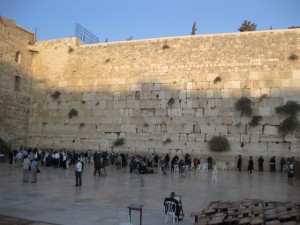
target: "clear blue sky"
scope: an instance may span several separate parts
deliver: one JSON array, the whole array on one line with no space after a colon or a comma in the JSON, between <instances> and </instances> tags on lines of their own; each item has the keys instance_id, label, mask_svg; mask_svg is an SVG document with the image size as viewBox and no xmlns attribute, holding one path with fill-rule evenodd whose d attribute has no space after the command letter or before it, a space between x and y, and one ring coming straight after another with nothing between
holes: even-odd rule
<instances>
[{"instance_id":1,"label":"clear blue sky","mask_svg":"<svg viewBox=\"0 0 300 225\"><path fill-rule=\"evenodd\" d=\"M196 21L197 30L195 34L208 34L238 32L237 30L245 19L249 20L257 24L257 30L268 30L272 26L273 29L283 29L293 26L300 26L300 0L0 0L0 15L7 18L14 18L17 24L26 29L31 28L34 33L37 29L37 40L47 40L74 36L75 32L75 24L78 23L83 26L95 35L99 37L100 42L104 42L106 38L110 41L122 41L128 39L131 35L134 40L141 39L190 35L192 28L193 22Z\"/></svg>"}]
</instances>

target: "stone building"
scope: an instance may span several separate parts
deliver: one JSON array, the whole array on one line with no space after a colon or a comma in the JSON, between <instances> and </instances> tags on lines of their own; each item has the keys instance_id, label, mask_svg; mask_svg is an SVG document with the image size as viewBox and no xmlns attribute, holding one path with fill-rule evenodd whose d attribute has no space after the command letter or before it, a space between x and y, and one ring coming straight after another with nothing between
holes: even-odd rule
<instances>
[{"instance_id":1,"label":"stone building","mask_svg":"<svg viewBox=\"0 0 300 225\"><path fill-rule=\"evenodd\" d=\"M279 130L287 116L276 113L276 108L285 106L288 101L299 105L300 87L300 29L276 30L210 35L201 35L85 45L74 37L45 41L34 42L34 35L14 24L8 25L2 21L0 44L1 48L0 89L1 123L0 138L14 148L20 145L57 149L64 148L77 151L98 150L147 154L156 153L163 155L167 153L183 155L187 153L204 158L211 154L213 158L234 162L238 154L257 157L261 155L268 159L273 155L277 157L300 156L300 146L299 131L295 130L284 136ZM211 151L207 144L214 136L226 138L230 145L229 150L222 153ZM21 62L16 62L17 52L21 52L22 58Z\"/></svg>"}]
</instances>

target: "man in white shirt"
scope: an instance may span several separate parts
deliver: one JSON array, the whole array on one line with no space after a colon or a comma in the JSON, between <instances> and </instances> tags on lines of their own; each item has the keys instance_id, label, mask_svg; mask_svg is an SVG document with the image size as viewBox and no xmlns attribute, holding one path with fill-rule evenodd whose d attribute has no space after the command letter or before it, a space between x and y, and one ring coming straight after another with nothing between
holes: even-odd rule
<instances>
[{"instance_id":1,"label":"man in white shirt","mask_svg":"<svg viewBox=\"0 0 300 225\"><path fill-rule=\"evenodd\" d=\"M78 159L75 165L75 169L76 185L74 186L81 186L81 182L82 168L82 164L80 160Z\"/></svg>"}]
</instances>

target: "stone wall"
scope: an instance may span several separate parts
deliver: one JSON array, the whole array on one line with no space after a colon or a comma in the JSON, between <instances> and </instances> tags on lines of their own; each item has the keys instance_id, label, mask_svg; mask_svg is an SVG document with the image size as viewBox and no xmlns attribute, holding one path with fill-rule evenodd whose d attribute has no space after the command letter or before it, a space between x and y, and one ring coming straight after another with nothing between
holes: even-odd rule
<instances>
[{"instance_id":1,"label":"stone wall","mask_svg":"<svg viewBox=\"0 0 300 225\"><path fill-rule=\"evenodd\" d=\"M28 123L30 104L31 74L31 66L32 52L28 50L28 47L34 43L34 35L31 33L19 27L12 21L6 18L0 17L0 116L0 139L8 145L6 146L16 146L25 145L26 138L25 138L28 128Z\"/></svg>"},{"instance_id":2,"label":"stone wall","mask_svg":"<svg viewBox=\"0 0 300 225\"><path fill-rule=\"evenodd\" d=\"M275 108L283 105L288 101L295 101L299 103L300 85L300 66L299 59L290 59L291 54L300 56L300 29L209 35L202 35L87 45L83 45L75 38L60 39L33 43L34 35L6 21L0 27L1 68L0 91L1 119L0 138L14 146L25 145L34 147L83 151L89 149L146 154L155 153L162 155L167 153L183 155L189 152L192 156L200 156L203 160L210 154L215 159L229 162L234 166L237 155L241 153L246 160L251 154L256 162L257 156L264 155L266 162L271 156L300 158L300 141L298 132L283 137L277 129L286 117L276 114ZM210 152L207 142L214 136L224 135L229 141L232 150L222 153ZM251 100L252 115L243 115L235 109L235 103L244 96ZM257 126L250 126L253 116L261 116L261 120ZM21 77L19 91L15 90L16 76ZM126 141L122 146L115 146L115 141L122 138ZM19 50L22 56L21 61L16 63L16 55Z\"/></svg>"},{"instance_id":3,"label":"stone wall","mask_svg":"<svg viewBox=\"0 0 300 225\"><path fill-rule=\"evenodd\" d=\"M300 29L285 30L167 38L88 45L82 45L73 38L54 40L35 43L36 53L33 60L32 108L30 118L30 127L27 138L31 146L84 150L91 149L110 150L135 153L158 153L162 155L168 152L180 154L189 153L193 156L200 155L205 158L208 154L231 161L239 154L257 156L262 155L267 159L273 155L299 157L299 133L283 137L277 130L284 117L275 113L275 108L283 105L288 101L295 101L299 103L300 85L300 66L299 59L291 60L290 56L294 54L300 56ZM207 142L215 135L224 135L230 141L231 151L220 154L216 154L208 150ZM243 116L233 107L240 97L247 97L252 101L252 116ZM249 126L253 115L262 117L258 126ZM115 147L113 142L124 137L125 145ZM70 119L68 114L73 108L78 114Z\"/></svg>"}]
</instances>

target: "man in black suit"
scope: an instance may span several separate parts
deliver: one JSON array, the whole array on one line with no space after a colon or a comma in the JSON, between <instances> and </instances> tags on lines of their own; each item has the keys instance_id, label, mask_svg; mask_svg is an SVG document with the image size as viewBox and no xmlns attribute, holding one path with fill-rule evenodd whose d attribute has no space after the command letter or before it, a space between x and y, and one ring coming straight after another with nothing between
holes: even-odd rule
<instances>
[{"instance_id":1,"label":"man in black suit","mask_svg":"<svg viewBox=\"0 0 300 225\"><path fill-rule=\"evenodd\" d=\"M178 218L178 220L181 220L179 217L181 209L181 205L179 203L177 199L175 199L175 192L171 192L170 197L165 198L164 203L165 206L166 201L174 202L176 207L175 212L175 214ZM165 209L166 211L166 208Z\"/></svg>"}]
</instances>

